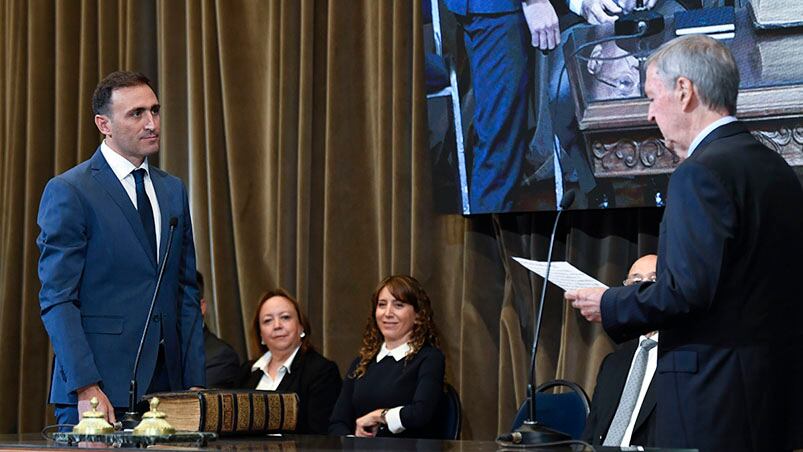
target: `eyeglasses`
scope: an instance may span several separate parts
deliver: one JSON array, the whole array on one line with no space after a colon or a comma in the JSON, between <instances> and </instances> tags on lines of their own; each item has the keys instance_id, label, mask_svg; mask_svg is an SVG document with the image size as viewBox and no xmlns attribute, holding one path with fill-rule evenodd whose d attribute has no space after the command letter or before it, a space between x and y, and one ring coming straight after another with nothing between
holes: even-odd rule
<instances>
[{"instance_id":1,"label":"eyeglasses","mask_svg":"<svg viewBox=\"0 0 803 452\"><path fill-rule=\"evenodd\" d=\"M639 284L643 282L656 282L656 273L652 273L645 276L636 274L623 281L623 286L629 286Z\"/></svg>"}]
</instances>

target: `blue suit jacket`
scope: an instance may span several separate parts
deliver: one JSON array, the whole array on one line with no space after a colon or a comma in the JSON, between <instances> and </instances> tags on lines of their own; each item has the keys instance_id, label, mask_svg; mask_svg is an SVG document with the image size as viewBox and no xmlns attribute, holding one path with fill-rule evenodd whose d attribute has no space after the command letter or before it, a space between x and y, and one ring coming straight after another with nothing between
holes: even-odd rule
<instances>
[{"instance_id":1,"label":"blue suit jacket","mask_svg":"<svg viewBox=\"0 0 803 452\"><path fill-rule=\"evenodd\" d=\"M171 218L177 219L169 258L145 343L138 373L138 396L147 390L155 368L159 342L163 340L171 389L176 390L205 385L203 325L195 276L195 255L186 189L179 179L151 166L150 174L161 211L161 237L158 263L149 248L139 215L123 187L98 149L91 159L50 180L46 186L40 203L38 222L41 231L37 241L40 250L39 275L42 285L40 296L41 316L55 351L50 403L77 404L76 389L98 382L114 406L127 407L129 383L137 350L158 275L158 266L165 257Z\"/></svg>"},{"instance_id":2,"label":"blue suit jacket","mask_svg":"<svg viewBox=\"0 0 803 452\"><path fill-rule=\"evenodd\" d=\"M601 308L604 329L616 342L659 328L658 363L654 381L657 391L656 447L693 447L705 451L780 450L803 447L801 433L803 394L803 330L800 326L803 306L799 299L799 279L803 271L803 190L794 172L779 154L759 144L737 121L715 129L671 176L666 210L660 229L656 283L609 289L603 296Z\"/></svg>"}]
</instances>

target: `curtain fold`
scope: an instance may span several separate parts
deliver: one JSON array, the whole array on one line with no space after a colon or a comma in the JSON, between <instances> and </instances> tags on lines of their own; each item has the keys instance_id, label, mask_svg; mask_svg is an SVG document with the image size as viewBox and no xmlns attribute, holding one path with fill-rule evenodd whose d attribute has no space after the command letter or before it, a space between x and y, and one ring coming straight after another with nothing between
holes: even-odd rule
<instances>
[{"instance_id":1,"label":"curtain fold","mask_svg":"<svg viewBox=\"0 0 803 452\"><path fill-rule=\"evenodd\" d=\"M555 213L465 217L434 213L427 140L420 1L408 0L66 0L0 0L0 182L0 353L6 366L0 372L0 432L33 432L53 421L47 401L52 353L39 317L36 236L38 203L46 180L88 158L101 142L90 110L91 93L100 78L116 69L138 70L152 78L162 105L162 149L155 163L186 181L189 191L199 269L206 275L207 324L246 358L255 354L247 340L255 305L261 292L280 285L296 295L312 320L312 342L345 371L357 352L375 284L390 273L409 273L419 279L430 294L447 358L447 379L459 390L464 408L463 439L491 439L507 428L525 394L535 313L543 281L511 260L512 255L544 260ZM660 210L566 212L558 229L554 259L567 260L608 284L619 284L633 259L655 249ZM592 392L598 364L612 346L598 326L588 324L564 304L560 290L548 286L536 374L538 383L554 378L573 379Z\"/></svg>"}]
</instances>

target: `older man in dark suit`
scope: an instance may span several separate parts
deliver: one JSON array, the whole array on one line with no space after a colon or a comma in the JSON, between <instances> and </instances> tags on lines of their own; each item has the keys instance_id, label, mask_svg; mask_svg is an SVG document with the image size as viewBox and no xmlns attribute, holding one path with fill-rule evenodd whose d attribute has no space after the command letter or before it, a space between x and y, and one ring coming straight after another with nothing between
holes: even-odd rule
<instances>
[{"instance_id":1,"label":"older man in dark suit","mask_svg":"<svg viewBox=\"0 0 803 452\"><path fill-rule=\"evenodd\" d=\"M731 52L720 41L696 35L674 39L663 46L648 59L645 91L650 102L648 118L658 124L668 146L685 159L671 177L665 214L660 228L657 282L633 287L568 291L565 298L589 320L601 322L607 334L619 343L658 328L661 338L658 352L656 445L662 447L695 447L701 450L783 450L801 446L800 438L803 337L799 324L803 305L797 298L797 279L803 272L803 190L795 173L780 155L759 144L735 118L739 73Z\"/></svg>"}]
</instances>

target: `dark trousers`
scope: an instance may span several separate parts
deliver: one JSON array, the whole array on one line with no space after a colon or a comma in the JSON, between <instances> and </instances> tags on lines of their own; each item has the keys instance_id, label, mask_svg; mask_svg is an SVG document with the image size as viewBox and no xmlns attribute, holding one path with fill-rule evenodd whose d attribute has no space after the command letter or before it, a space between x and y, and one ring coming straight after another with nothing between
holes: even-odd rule
<instances>
[{"instance_id":1,"label":"dark trousers","mask_svg":"<svg viewBox=\"0 0 803 452\"><path fill-rule=\"evenodd\" d=\"M472 150L473 163L469 187L469 199L472 213L507 211L513 208L515 193L521 178L522 166L527 146L527 117L531 67L530 33L522 12L492 14L471 14L467 16L457 16L463 28L465 46L469 59L475 100L474 124L477 140Z\"/></svg>"}]
</instances>

